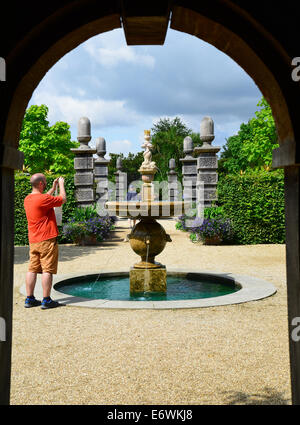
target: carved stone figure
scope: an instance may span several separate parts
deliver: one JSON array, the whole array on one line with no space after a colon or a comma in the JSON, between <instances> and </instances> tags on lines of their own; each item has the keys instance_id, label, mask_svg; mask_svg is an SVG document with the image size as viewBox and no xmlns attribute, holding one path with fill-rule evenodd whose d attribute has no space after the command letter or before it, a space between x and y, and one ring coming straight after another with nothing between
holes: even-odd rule
<instances>
[{"instance_id":1,"label":"carved stone figure","mask_svg":"<svg viewBox=\"0 0 300 425\"><path fill-rule=\"evenodd\" d=\"M141 147L145 149L145 152L143 153L144 159L144 161L141 166L141 169L148 169L146 170L152 169L156 169L156 164L153 160L152 162L152 151L153 146L151 143L151 141L150 130L144 130L144 139L145 141Z\"/></svg>"}]
</instances>

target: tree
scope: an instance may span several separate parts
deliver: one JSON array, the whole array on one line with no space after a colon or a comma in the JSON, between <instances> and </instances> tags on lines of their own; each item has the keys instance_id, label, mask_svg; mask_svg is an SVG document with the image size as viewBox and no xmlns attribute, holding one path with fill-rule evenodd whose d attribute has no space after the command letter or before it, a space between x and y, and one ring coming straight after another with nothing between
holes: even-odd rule
<instances>
[{"instance_id":1,"label":"tree","mask_svg":"<svg viewBox=\"0 0 300 425\"><path fill-rule=\"evenodd\" d=\"M224 171L231 174L235 174L245 170L249 166L249 162L247 156L242 148L245 141L252 138L251 125L242 123L239 131L237 135L231 136L226 140L226 144L220 158L219 165L219 170L220 172Z\"/></svg>"},{"instance_id":2,"label":"tree","mask_svg":"<svg viewBox=\"0 0 300 425\"><path fill-rule=\"evenodd\" d=\"M45 105L38 106L33 104L26 112L23 121L20 136L20 145L19 149L24 153L24 163L26 170L32 174L37 172L59 174L65 174L74 173L74 168L73 163L74 155L69 149L78 147L79 143L71 140L70 126L66 123L61 121L57 122L51 127L47 119L48 113L48 107Z\"/></svg>"},{"instance_id":3,"label":"tree","mask_svg":"<svg viewBox=\"0 0 300 425\"><path fill-rule=\"evenodd\" d=\"M114 173L117 171L116 164L117 158L120 157L122 161L122 171L127 173L127 183L129 184L136 180L140 180L141 176L138 171L144 159L143 156L143 152L139 152L135 154L130 152L126 158L123 153L118 154L110 153L110 159L108 179L111 181L115 182L115 177Z\"/></svg>"},{"instance_id":4,"label":"tree","mask_svg":"<svg viewBox=\"0 0 300 425\"><path fill-rule=\"evenodd\" d=\"M179 117L175 117L172 121L170 118L162 118L155 124L154 125L152 129L152 133L154 134L167 132L172 129L176 129L176 134L179 136L184 137L188 135L192 132L192 130L187 128L185 124L183 123Z\"/></svg>"},{"instance_id":5,"label":"tree","mask_svg":"<svg viewBox=\"0 0 300 425\"><path fill-rule=\"evenodd\" d=\"M272 163L272 152L274 148L279 147L277 133L275 123L270 106L263 97L257 106L262 108L254 114L257 116L250 121L252 135L252 139L248 138L244 141L242 149L244 156L247 156L250 168L259 167L270 167Z\"/></svg>"},{"instance_id":6,"label":"tree","mask_svg":"<svg viewBox=\"0 0 300 425\"><path fill-rule=\"evenodd\" d=\"M179 159L184 157L183 146L183 140L187 135L191 136L194 142L194 145L201 145L200 137L199 133L195 133L190 129L177 117L172 120L168 118L161 119L155 124L151 130L152 135L153 153L152 160L155 161L158 168L158 171L154 178L158 181L167 180L167 174L169 170L169 159L174 158L176 162L178 175L180 179L182 175L181 166ZM144 160L143 151L135 154L130 152L126 158L123 153L117 154L111 153L110 156L111 157L108 177L110 181L115 181L116 163L118 157L122 158L122 171L127 173L127 178L128 184L133 181L142 179L138 170Z\"/></svg>"},{"instance_id":7,"label":"tree","mask_svg":"<svg viewBox=\"0 0 300 425\"><path fill-rule=\"evenodd\" d=\"M166 118L161 119L155 124L151 130L152 136L152 143L154 148L153 153L153 161L155 161L158 168L157 180L167 180L167 174L169 170L169 160L174 157L176 164L176 170L180 180L182 177L182 171L180 159L184 157L183 146L183 141L186 136L192 137L194 144L201 145L200 137L199 133L195 133L184 124L179 117L175 117L173 120Z\"/></svg>"},{"instance_id":8,"label":"tree","mask_svg":"<svg viewBox=\"0 0 300 425\"><path fill-rule=\"evenodd\" d=\"M255 114L255 117L249 120L247 124L242 123L238 134L230 137L226 140L226 144L221 155L219 166L221 171L229 173L235 173L251 169L269 169L272 163L272 153L273 149L279 146L275 123L270 106L263 97L258 104L260 108Z\"/></svg>"}]
</instances>

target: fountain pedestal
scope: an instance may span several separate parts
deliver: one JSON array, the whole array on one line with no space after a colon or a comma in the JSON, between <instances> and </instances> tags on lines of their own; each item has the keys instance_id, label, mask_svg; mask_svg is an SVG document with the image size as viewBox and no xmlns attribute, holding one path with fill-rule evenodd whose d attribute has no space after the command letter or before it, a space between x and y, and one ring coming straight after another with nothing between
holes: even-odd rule
<instances>
[{"instance_id":1,"label":"fountain pedestal","mask_svg":"<svg viewBox=\"0 0 300 425\"><path fill-rule=\"evenodd\" d=\"M141 261L135 264L130 271L130 293L132 294L136 292L167 292L166 270L165 266L155 261L155 257L162 252L167 242L172 240L170 237L165 231L163 227L154 219L150 217L143 217L136 225L128 236L131 247L135 253L141 257Z\"/></svg>"},{"instance_id":2,"label":"fountain pedestal","mask_svg":"<svg viewBox=\"0 0 300 425\"><path fill-rule=\"evenodd\" d=\"M129 236L130 246L137 254L141 256L141 261L134 266L130 271L130 293L144 292L161 292L166 293L167 289L167 275L165 266L155 262L154 258L164 249L167 241L171 241L170 237L156 220L151 217L142 217L140 222L134 228ZM142 202L148 202L150 203L154 201L154 191L152 182L157 169L155 162L152 161L152 148L150 131L145 129L144 136L145 141L142 146L145 150L144 155L144 161L139 170L143 181L142 192Z\"/></svg>"},{"instance_id":3,"label":"fountain pedestal","mask_svg":"<svg viewBox=\"0 0 300 425\"><path fill-rule=\"evenodd\" d=\"M152 161L152 148L150 131L145 129L144 136L145 142L142 146L145 150L144 155L144 160L139 170L143 183L141 192L142 196L141 201L125 202L126 201L106 202L106 208L115 215L120 215L141 220L134 227L128 237L131 247L135 253L141 257L141 261L135 264L130 270L130 292L132 295L138 293L156 292L167 293L167 272L165 266L155 261L155 257L162 252L167 242L171 242L170 236L166 233L164 228L154 219L164 217L169 217L182 214L182 208L184 203L180 201L164 201L154 200L154 190L152 182L157 169L155 162ZM169 209L166 215L165 208ZM177 211L180 206L180 212Z\"/></svg>"},{"instance_id":4,"label":"fountain pedestal","mask_svg":"<svg viewBox=\"0 0 300 425\"><path fill-rule=\"evenodd\" d=\"M129 272L130 280L130 294L133 295L137 293L158 292L162 293L166 293L167 289L167 272L165 266L161 266L160 268L150 269L140 269L132 267Z\"/></svg>"}]
</instances>

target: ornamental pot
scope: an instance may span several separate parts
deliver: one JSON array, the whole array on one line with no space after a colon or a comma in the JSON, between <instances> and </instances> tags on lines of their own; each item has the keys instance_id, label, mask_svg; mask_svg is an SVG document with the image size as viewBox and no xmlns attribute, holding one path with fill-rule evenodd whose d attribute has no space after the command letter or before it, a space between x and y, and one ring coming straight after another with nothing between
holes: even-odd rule
<instances>
[{"instance_id":1,"label":"ornamental pot","mask_svg":"<svg viewBox=\"0 0 300 425\"><path fill-rule=\"evenodd\" d=\"M136 224L128 236L131 247L135 253L141 257L141 262L135 264L134 268L157 268L161 267L161 264L155 262L155 256L159 255L163 250L167 242L171 242L170 236L166 233L164 229L155 219L147 217L143 218Z\"/></svg>"},{"instance_id":2,"label":"ornamental pot","mask_svg":"<svg viewBox=\"0 0 300 425\"><path fill-rule=\"evenodd\" d=\"M99 243L95 235L84 235L80 237L76 242L77 245L82 246L97 245Z\"/></svg>"},{"instance_id":3,"label":"ornamental pot","mask_svg":"<svg viewBox=\"0 0 300 425\"><path fill-rule=\"evenodd\" d=\"M211 237L205 237L204 240L204 244L207 245L220 245L222 241L222 239L219 235L215 235Z\"/></svg>"}]
</instances>

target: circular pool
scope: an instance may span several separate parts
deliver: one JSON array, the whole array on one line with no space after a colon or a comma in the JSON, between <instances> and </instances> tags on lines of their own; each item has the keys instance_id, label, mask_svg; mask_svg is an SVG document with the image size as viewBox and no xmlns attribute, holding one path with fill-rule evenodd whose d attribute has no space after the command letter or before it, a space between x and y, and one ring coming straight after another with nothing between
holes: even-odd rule
<instances>
[{"instance_id":1,"label":"circular pool","mask_svg":"<svg viewBox=\"0 0 300 425\"><path fill-rule=\"evenodd\" d=\"M167 293L153 292L144 292L132 294L129 293L129 276L119 276L93 275L89 275L68 279L55 285L55 290L73 296L91 299L104 299L124 301L167 301L190 300L222 296L236 292L240 287L236 285L234 281L225 278L217 277L211 277L207 275L195 274L190 273L185 275L167 275Z\"/></svg>"},{"instance_id":2,"label":"circular pool","mask_svg":"<svg viewBox=\"0 0 300 425\"><path fill-rule=\"evenodd\" d=\"M95 271L90 274L84 273L80 274L76 273L53 276L53 288L51 292L52 298L68 306L107 309L176 309L210 307L238 304L251 301L256 301L270 296L276 293L276 289L271 283L256 277L220 272L216 272L191 269L172 269L167 269L168 291L166 295L155 294L161 298L150 299L151 294L137 294L134 298L129 295L129 271L122 269L118 271L114 270ZM43 295L40 276L38 276L38 283L35 289L35 296L40 299ZM24 283L20 287L20 292L26 296L26 287Z\"/></svg>"}]
</instances>

